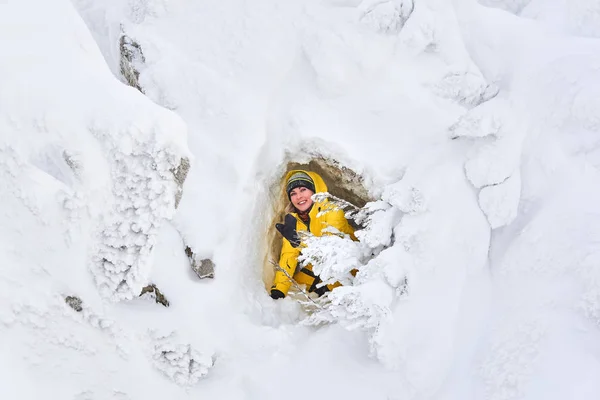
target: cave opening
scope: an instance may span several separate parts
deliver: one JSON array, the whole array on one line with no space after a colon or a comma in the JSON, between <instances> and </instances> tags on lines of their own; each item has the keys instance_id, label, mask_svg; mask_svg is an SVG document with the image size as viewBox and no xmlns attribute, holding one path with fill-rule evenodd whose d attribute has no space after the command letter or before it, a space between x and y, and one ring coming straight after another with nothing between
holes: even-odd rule
<instances>
[{"instance_id":1,"label":"cave opening","mask_svg":"<svg viewBox=\"0 0 600 400\"><path fill-rule=\"evenodd\" d=\"M267 238L268 251L265 252L265 259L263 265L263 281L266 289L270 289L274 275L274 269L273 262L278 263L282 245L282 237L275 227L276 223L283 221L289 201L283 188L283 179L289 171L301 169L315 172L321 176L327 185L330 194L347 201L358 207L362 207L368 202L372 200L364 184L362 176L351 169L334 160L322 157L312 158L309 162L302 162L292 161L288 162L279 180L271 185L269 195L272 208L272 218L268 227ZM352 220L348 221L353 224Z\"/></svg>"}]
</instances>

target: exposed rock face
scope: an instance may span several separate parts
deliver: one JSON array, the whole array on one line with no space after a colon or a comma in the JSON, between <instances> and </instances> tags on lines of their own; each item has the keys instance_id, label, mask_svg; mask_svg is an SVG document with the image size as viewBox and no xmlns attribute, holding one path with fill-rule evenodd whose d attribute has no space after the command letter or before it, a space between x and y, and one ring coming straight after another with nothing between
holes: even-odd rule
<instances>
[{"instance_id":1,"label":"exposed rock face","mask_svg":"<svg viewBox=\"0 0 600 400\"><path fill-rule=\"evenodd\" d=\"M143 54L141 46L131 38L125 34L120 37L119 45L121 57L120 62L120 70L122 75L128 84L143 93L145 93L139 83L140 68L145 62L145 58Z\"/></svg>"},{"instance_id":2,"label":"exposed rock face","mask_svg":"<svg viewBox=\"0 0 600 400\"><path fill-rule=\"evenodd\" d=\"M175 208L177 208L180 202L181 198L183 194L183 185L187 177L190 167L190 162L188 158L182 158L180 163L178 167L172 170L176 182L178 186L177 191L175 195Z\"/></svg>"},{"instance_id":3,"label":"exposed rock face","mask_svg":"<svg viewBox=\"0 0 600 400\"><path fill-rule=\"evenodd\" d=\"M69 306L70 307L77 312L81 312L83 309L82 304L82 300L79 298L75 296L65 296L65 301Z\"/></svg>"},{"instance_id":4,"label":"exposed rock face","mask_svg":"<svg viewBox=\"0 0 600 400\"><path fill-rule=\"evenodd\" d=\"M199 259L189 246L186 246L185 252L188 257L189 258L192 270L195 272L200 279L209 278L214 278L215 268L214 262L210 259Z\"/></svg>"},{"instance_id":5,"label":"exposed rock face","mask_svg":"<svg viewBox=\"0 0 600 400\"><path fill-rule=\"evenodd\" d=\"M150 284L142 289L140 296L141 297L146 294L149 294L150 297L154 299L157 304L161 304L165 307L169 307L170 303L161 291L154 284Z\"/></svg>"}]
</instances>

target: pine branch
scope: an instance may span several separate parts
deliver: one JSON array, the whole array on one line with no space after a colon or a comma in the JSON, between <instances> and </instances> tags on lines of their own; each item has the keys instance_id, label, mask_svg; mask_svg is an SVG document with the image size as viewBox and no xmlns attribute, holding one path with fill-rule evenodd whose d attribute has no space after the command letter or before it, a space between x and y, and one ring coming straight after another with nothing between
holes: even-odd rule
<instances>
[{"instance_id":1,"label":"pine branch","mask_svg":"<svg viewBox=\"0 0 600 400\"><path fill-rule=\"evenodd\" d=\"M342 208L348 207L357 212L361 208L345 200L340 198L333 195L328 192L321 192L313 195L312 197L314 202L322 202L327 199L333 200L333 203L338 204Z\"/></svg>"},{"instance_id":2,"label":"pine branch","mask_svg":"<svg viewBox=\"0 0 600 400\"><path fill-rule=\"evenodd\" d=\"M324 309L312 299L293 279L288 272L272 260L268 261L278 270L283 272L298 291L300 292L311 302L318 308L322 310Z\"/></svg>"}]
</instances>

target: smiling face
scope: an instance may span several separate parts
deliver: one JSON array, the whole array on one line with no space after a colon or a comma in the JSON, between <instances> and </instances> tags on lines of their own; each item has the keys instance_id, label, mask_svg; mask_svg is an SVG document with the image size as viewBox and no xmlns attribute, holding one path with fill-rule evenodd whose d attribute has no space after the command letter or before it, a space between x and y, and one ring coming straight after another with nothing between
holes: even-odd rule
<instances>
[{"instance_id":1,"label":"smiling face","mask_svg":"<svg viewBox=\"0 0 600 400\"><path fill-rule=\"evenodd\" d=\"M298 211L303 212L307 211L313 203L311 196L315 193L308 188L300 186L294 189L290 193L290 199L293 205Z\"/></svg>"}]
</instances>

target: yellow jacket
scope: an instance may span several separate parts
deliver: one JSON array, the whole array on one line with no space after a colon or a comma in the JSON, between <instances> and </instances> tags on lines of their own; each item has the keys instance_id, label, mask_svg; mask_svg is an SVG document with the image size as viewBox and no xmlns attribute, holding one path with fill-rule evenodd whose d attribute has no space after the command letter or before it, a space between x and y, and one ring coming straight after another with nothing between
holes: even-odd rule
<instances>
[{"instance_id":1,"label":"yellow jacket","mask_svg":"<svg viewBox=\"0 0 600 400\"><path fill-rule=\"evenodd\" d=\"M354 230L345 218L343 210L337 209L330 204L327 199L322 202L315 202L312 207L309 213L309 220L310 232L314 235L319 237L327 233L322 231L326 228L331 226L342 232L350 235L355 241ZM312 272L312 266L309 265L301 269L297 268L298 264L298 257L304 244L294 248L289 241L284 238L279 262L279 266L292 276L297 283L306 285L309 291L314 291L319 280L315 281L315 276ZM292 283L288 277L284 272L277 270L275 274L273 285L271 289L276 289L286 295ZM302 171L309 175L312 179L314 183L316 193L327 192L327 187L320 175L314 172ZM296 219L296 231L307 231L307 225L298 217L297 213L291 213ZM294 170L287 173L284 181L287 182L290 176L301 170ZM327 285L330 290L340 285L340 284Z\"/></svg>"}]
</instances>

